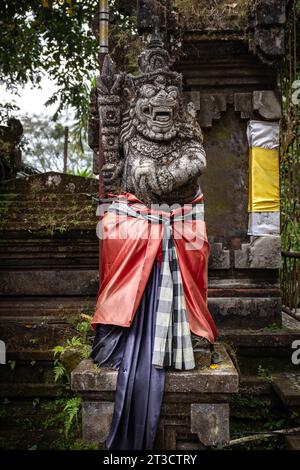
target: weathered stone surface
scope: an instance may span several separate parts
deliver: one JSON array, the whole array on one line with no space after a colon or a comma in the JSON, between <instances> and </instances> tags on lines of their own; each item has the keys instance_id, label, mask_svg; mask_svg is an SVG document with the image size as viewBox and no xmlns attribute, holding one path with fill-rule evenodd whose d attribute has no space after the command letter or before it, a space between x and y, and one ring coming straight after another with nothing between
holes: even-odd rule
<instances>
[{"instance_id":1,"label":"weathered stone surface","mask_svg":"<svg viewBox=\"0 0 300 470\"><path fill-rule=\"evenodd\" d=\"M200 441L203 445L208 446L224 445L228 443L230 439L229 432L229 403L219 404L206 404L203 403L199 404L191 404L191 432L197 434Z\"/></svg>"},{"instance_id":2,"label":"weathered stone surface","mask_svg":"<svg viewBox=\"0 0 300 470\"><path fill-rule=\"evenodd\" d=\"M279 120L281 117L281 107L280 98L278 92L271 90L262 90L258 91L253 91L253 107L264 119L273 120Z\"/></svg>"},{"instance_id":3,"label":"weathered stone surface","mask_svg":"<svg viewBox=\"0 0 300 470\"><path fill-rule=\"evenodd\" d=\"M230 251L226 249L223 248L223 244L221 243L211 243L210 246L209 269L229 269L230 267Z\"/></svg>"},{"instance_id":4,"label":"weathered stone surface","mask_svg":"<svg viewBox=\"0 0 300 470\"><path fill-rule=\"evenodd\" d=\"M196 90L192 90L194 91L186 91L184 92L184 96L186 103L192 102L194 106L196 111L199 111L200 109L200 92Z\"/></svg>"},{"instance_id":5,"label":"weathered stone surface","mask_svg":"<svg viewBox=\"0 0 300 470\"><path fill-rule=\"evenodd\" d=\"M99 368L94 365L93 361L89 359L81 362L72 372L72 389L77 392L88 392L115 391L117 382L117 371L109 369L103 368Z\"/></svg>"},{"instance_id":6,"label":"weathered stone surface","mask_svg":"<svg viewBox=\"0 0 300 470\"><path fill-rule=\"evenodd\" d=\"M166 376L165 393L218 393L229 394L237 392L238 386L238 375L225 349L222 345L217 345L216 349L219 353L222 361L217 369L211 369L209 368L178 372L174 371L167 371ZM72 389L78 392L90 392L115 391L116 387L117 372L109 369L95 367L92 360L83 360L72 373Z\"/></svg>"},{"instance_id":7,"label":"weathered stone surface","mask_svg":"<svg viewBox=\"0 0 300 470\"><path fill-rule=\"evenodd\" d=\"M282 324L280 328L272 321L264 328L250 328L246 329L240 328L227 328L225 324L224 326L219 328L219 337L220 341L228 342L236 347L240 351L247 351L251 354L255 354L256 351L264 351L264 356L277 356L281 354L285 356L291 356L291 344L300 338L300 326L299 322L290 317L286 314L282 314Z\"/></svg>"},{"instance_id":8,"label":"weathered stone surface","mask_svg":"<svg viewBox=\"0 0 300 470\"><path fill-rule=\"evenodd\" d=\"M84 401L82 405L82 436L85 441L92 443L104 443L108 435L112 419L114 408L114 403L110 402L88 401Z\"/></svg>"},{"instance_id":9,"label":"weathered stone surface","mask_svg":"<svg viewBox=\"0 0 300 470\"><path fill-rule=\"evenodd\" d=\"M256 0L255 18L255 26L262 26L276 24L284 24L286 20L286 15L285 11L287 2L284 0Z\"/></svg>"},{"instance_id":10,"label":"weathered stone surface","mask_svg":"<svg viewBox=\"0 0 300 470\"><path fill-rule=\"evenodd\" d=\"M229 423L226 417L226 406L232 395L238 391L239 380L237 372L226 350L222 344L216 344L216 351L220 354L221 361L215 369L208 367L204 369L197 368L191 371L166 371L166 377L165 390L156 439L155 449L174 450L179 449L189 449L191 444L195 443L195 437L199 432L207 447L219 443L224 442L229 433ZM103 443L107 435L113 411L113 394L116 389L117 371L96 367L91 360L83 360L72 373L72 389L82 397L83 403L83 438L90 442L98 442ZM210 411L211 423L213 427L210 433L200 429L200 408L195 405L205 403L206 411ZM221 407L214 406L209 409L210 404L221 404ZM203 448L203 444L199 443L197 448Z\"/></svg>"},{"instance_id":11,"label":"weathered stone surface","mask_svg":"<svg viewBox=\"0 0 300 470\"><path fill-rule=\"evenodd\" d=\"M167 27L168 12L170 12L170 8L173 0L137 0L137 9L138 27L141 33L143 32L151 30L153 26L153 18L158 16L161 29Z\"/></svg>"},{"instance_id":12,"label":"weathered stone surface","mask_svg":"<svg viewBox=\"0 0 300 470\"><path fill-rule=\"evenodd\" d=\"M199 115L200 121L199 120L201 128L207 128L212 127L213 121L219 120L221 117L221 113L226 111L227 107L227 103L226 94L214 94L200 93L200 109L201 111Z\"/></svg>"},{"instance_id":13,"label":"weathered stone surface","mask_svg":"<svg viewBox=\"0 0 300 470\"><path fill-rule=\"evenodd\" d=\"M285 51L284 33L284 29L277 27L273 27L269 29L256 29L254 33L254 38L257 49L261 50L265 54L269 56L273 56L278 57L283 55Z\"/></svg>"},{"instance_id":14,"label":"weathered stone surface","mask_svg":"<svg viewBox=\"0 0 300 470\"><path fill-rule=\"evenodd\" d=\"M296 407L300 409L300 373L294 372L283 372L281 373L272 375L273 379L273 385L276 391L285 405L292 407Z\"/></svg>"},{"instance_id":15,"label":"weathered stone surface","mask_svg":"<svg viewBox=\"0 0 300 470\"><path fill-rule=\"evenodd\" d=\"M237 298L239 297L223 298L209 298L208 303L209 309L214 319L218 326L244 327L256 326L257 328L265 326L272 322L280 324L281 318L281 309L282 305L280 297L255 297L251 298L243 297Z\"/></svg>"},{"instance_id":16,"label":"weathered stone surface","mask_svg":"<svg viewBox=\"0 0 300 470\"><path fill-rule=\"evenodd\" d=\"M96 206L93 201L93 196L97 196L99 183L96 179L63 174L55 172L50 172L23 178L15 179L0 185L0 228L3 232L2 239L6 232L17 232L21 235L27 235L27 240L38 235L40 239L46 232L50 237L69 234L73 229L78 233L91 230L95 233L97 220L96 211Z\"/></svg>"},{"instance_id":17,"label":"weathered stone surface","mask_svg":"<svg viewBox=\"0 0 300 470\"><path fill-rule=\"evenodd\" d=\"M249 263L251 268L256 269L279 269L281 265L281 240L280 236L270 236L266 237L250 237L249 258Z\"/></svg>"},{"instance_id":18,"label":"weathered stone surface","mask_svg":"<svg viewBox=\"0 0 300 470\"><path fill-rule=\"evenodd\" d=\"M249 258L249 244L247 243L242 245L240 250L235 250L234 253L234 267L237 269L245 269L250 267Z\"/></svg>"},{"instance_id":19,"label":"weathered stone surface","mask_svg":"<svg viewBox=\"0 0 300 470\"><path fill-rule=\"evenodd\" d=\"M215 242L222 242L227 245L232 238L240 238L244 241L246 237L248 218L247 210L248 198L248 147L246 135L246 123L242 121L235 111L228 109L219 121L215 121L213 127L205 129L204 138L208 171L202 175L201 186L204 194L205 214L208 235L214 237Z\"/></svg>"},{"instance_id":20,"label":"weathered stone surface","mask_svg":"<svg viewBox=\"0 0 300 470\"><path fill-rule=\"evenodd\" d=\"M63 296L66 292L70 295L81 295L85 296L94 295L98 289L99 281L98 272L94 269L59 269L51 270L40 269L36 270L21 271L13 270L4 272L0 271L0 287L2 295L22 296L27 295L48 295Z\"/></svg>"},{"instance_id":21,"label":"weathered stone surface","mask_svg":"<svg viewBox=\"0 0 300 470\"><path fill-rule=\"evenodd\" d=\"M287 445L287 449L290 450L300 450L300 435L296 436L286 436L285 439Z\"/></svg>"},{"instance_id":22,"label":"weathered stone surface","mask_svg":"<svg viewBox=\"0 0 300 470\"><path fill-rule=\"evenodd\" d=\"M235 93L234 96L234 107L235 111L240 112L240 114L241 118L246 119L251 119L253 108L252 95L249 91L249 93Z\"/></svg>"},{"instance_id":23,"label":"weathered stone surface","mask_svg":"<svg viewBox=\"0 0 300 470\"><path fill-rule=\"evenodd\" d=\"M250 244L242 244L241 250L236 250L234 253L234 264L236 269L279 269L281 265L281 241L280 236L272 236L250 237Z\"/></svg>"}]
</instances>

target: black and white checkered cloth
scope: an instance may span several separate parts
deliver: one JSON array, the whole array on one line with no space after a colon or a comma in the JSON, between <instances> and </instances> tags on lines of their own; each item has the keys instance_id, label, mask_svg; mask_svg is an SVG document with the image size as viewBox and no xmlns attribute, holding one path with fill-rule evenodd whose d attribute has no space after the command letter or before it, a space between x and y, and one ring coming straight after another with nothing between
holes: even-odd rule
<instances>
[{"instance_id":1,"label":"black and white checkered cloth","mask_svg":"<svg viewBox=\"0 0 300 470\"><path fill-rule=\"evenodd\" d=\"M190 331L186 310L182 279L172 233L172 221L179 221L203 219L203 204L188 205L191 209L182 215L176 216L173 219L152 213L142 213L134 209L125 201L116 200L109 206L108 211L121 215L126 215L130 217L141 218L145 219L151 223L163 223L164 229L162 244L162 264L161 266L155 329L154 344L152 363L156 368L171 367L182 370L193 369L195 364Z\"/></svg>"}]
</instances>

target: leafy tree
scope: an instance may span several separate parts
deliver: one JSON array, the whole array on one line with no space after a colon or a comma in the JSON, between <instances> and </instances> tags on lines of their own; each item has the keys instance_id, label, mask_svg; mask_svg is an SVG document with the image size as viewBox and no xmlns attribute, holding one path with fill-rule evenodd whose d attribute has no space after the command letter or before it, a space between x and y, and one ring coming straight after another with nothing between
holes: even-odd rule
<instances>
[{"instance_id":1,"label":"leafy tree","mask_svg":"<svg viewBox=\"0 0 300 470\"><path fill-rule=\"evenodd\" d=\"M63 123L59 121L54 121L45 116L27 115L22 118L24 131L23 144L23 152L22 156L24 163L29 165L43 172L50 171L57 171L61 172L63 168L64 143L65 127ZM78 174L84 176L91 176L91 150L85 145L82 151L79 151L77 146L70 142L68 148L68 173Z\"/></svg>"},{"instance_id":2,"label":"leafy tree","mask_svg":"<svg viewBox=\"0 0 300 470\"><path fill-rule=\"evenodd\" d=\"M0 25L1 31L0 54L0 84L4 84L9 91L17 92L18 86L30 83L38 87L44 74L48 76L58 85L58 92L48 99L49 104L57 103L57 109L54 119L63 111L71 107L75 112L75 120L77 124L75 136L78 146L86 137L86 129L90 88L93 77L98 74L98 44L91 27L95 13L99 8L99 0L0 0ZM111 23L110 32L110 49L119 66L133 71L136 66L133 59L135 50L138 46L139 40L135 32L135 20L127 15L120 5L125 2L118 0L110 0ZM0 109L0 118L6 117L11 108L11 103L1 104Z\"/></svg>"}]
</instances>

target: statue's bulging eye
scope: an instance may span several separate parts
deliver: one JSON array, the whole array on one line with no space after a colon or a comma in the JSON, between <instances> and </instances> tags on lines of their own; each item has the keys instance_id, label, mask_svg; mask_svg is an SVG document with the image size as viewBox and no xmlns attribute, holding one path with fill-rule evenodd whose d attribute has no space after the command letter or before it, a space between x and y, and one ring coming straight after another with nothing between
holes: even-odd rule
<instances>
[{"instance_id":1,"label":"statue's bulging eye","mask_svg":"<svg viewBox=\"0 0 300 470\"><path fill-rule=\"evenodd\" d=\"M154 86L150 85L143 85L141 89L141 94L146 97L149 98L155 96L156 92L156 88Z\"/></svg>"},{"instance_id":2,"label":"statue's bulging eye","mask_svg":"<svg viewBox=\"0 0 300 470\"><path fill-rule=\"evenodd\" d=\"M171 86L169 87L168 88L168 93L171 98L176 99L178 98L178 91L176 87L172 86Z\"/></svg>"}]
</instances>

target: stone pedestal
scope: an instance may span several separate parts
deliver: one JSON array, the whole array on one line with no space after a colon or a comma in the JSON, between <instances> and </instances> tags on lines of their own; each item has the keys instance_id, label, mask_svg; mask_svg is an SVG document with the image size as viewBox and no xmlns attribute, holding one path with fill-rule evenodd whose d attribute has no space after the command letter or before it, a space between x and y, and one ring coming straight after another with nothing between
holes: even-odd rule
<instances>
[{"instance_id":1,"label":"stone pedestal","mask_svg":"<svg viewBox=\"0 0 300 470\"><path fill-rule=\"evenodd\" d=\"M216 350L221 356L221 363L216 366L201 368L197 366L196 370L182 372L168 371L166 375L165 392L161 412L156 441L155 448L167 450L202 449L213 446L221 446L229 442L229 402L233 394L238 393L238 374L223 344L216 344ZM117 372L111 369L99 368L90 360L83 360L72 373L72 389L82 397L82 419L83 439L88 442L96 443L105 448L105 440L109 431L114 408L114 393L116 389L117 377Z\"/></svg>"}]
</instances>

